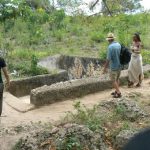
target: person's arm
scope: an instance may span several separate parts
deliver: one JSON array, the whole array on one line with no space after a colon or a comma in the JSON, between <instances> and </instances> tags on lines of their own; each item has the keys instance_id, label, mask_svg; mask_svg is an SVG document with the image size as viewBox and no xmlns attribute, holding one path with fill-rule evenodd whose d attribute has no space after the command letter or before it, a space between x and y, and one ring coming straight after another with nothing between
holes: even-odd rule
<instances>
[{"instance_id":1,"label":"person's arm","mask_svg":"<svg viewBox=\"0 0 150 150\"><path fill-rule=\"evenodd\" d=\"M111 58L111 51L110 46L107 51L107 57L106 61L104 65L103 74L107 73L107 71Z\"/></svg>"},{"instance_id":2,"label":"person's arm","mask_svg":"<svg viewBox=\"0 0 150 150\"><path fill-rule=\"evenodd\" d=\"M107 69L109 65L109 60L107 59L104 66L103 72L104 74L107 73Z\"/></svg>"},{"instance_id":3,"label":"person's arm","mask_svg":"<svg viewBox=\"0 0 150 150\"><path fill-rule=\"evenodd\" d=\"M7 69L7 67L3 67L2 69L5 77L6 79L6 86L9 87L10 85L10 80L9 75Z\"/></svg>"},{"instance_id":4,"label":"person's arm","mask_svg":"<svg viewBox=\"0 0 150 150\"><path fill-rule=\"evenodd\" d=\"M140 42L138 44L137 42L133 48L133 52L137 54L140 54L141 52L142 46Z\"/></svg>"}]
</instances>

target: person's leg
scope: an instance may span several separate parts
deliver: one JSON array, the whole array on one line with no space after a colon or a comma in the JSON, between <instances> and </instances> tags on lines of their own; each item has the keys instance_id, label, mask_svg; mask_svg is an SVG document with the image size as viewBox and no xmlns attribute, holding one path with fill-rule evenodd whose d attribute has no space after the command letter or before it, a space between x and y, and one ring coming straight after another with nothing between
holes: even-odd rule
<instances>
[{"instance_id":1,"label":"person's leg","mask_svg":"<svg viewBox=\"0 0 150 150\"><path fill-rule=\"evenodd\" d=\"M2 83L0 83L0 117L2 113L3 98L3 89L4 87Z\"/></svg>"},{"instance_id":2,"label":"person's leg","mask_svg":"<svg viewBox=\"0 0 150 150\"><path fill-rule=\"evenodd\" d=\"M116 89L117 93L121 93L119 88L120 82L119 80L121 72L119 69L117 72L116 70L116 77L114 85Z\"/></svg>"},{"instance_id":3,"label":"person's leg","mask_svg":"<svg viewBox=\"0 0 150 150\"><path fill-rule=\"evenodd\" d=\"M116 90L116 92L113 96L113 98L118 98L122 97L121 91L120 91L118 82L116 80L113 84L113 85Z\"/></svg>"},{"instance_id":4,"label":"person's leg","mask_svg":"<svg viewBox=\"0 0 150 150\"><path fill-rule=\"evenodd\" d=\"M111 95L115 95L117 93L116 86L118 90L119 89L120 83L119 78L117 81L113 82L113 87L115 88L115 92L112 92Z\"/></svg>"},{"instance_id":5,"label":"person's leg","mask_svg":"<svg viewBox=\"0 0 150 150\"><path fill-rule=\"evenodd\" d=\"M118 72L117 70L117 79L116 80L119 87L120 85L120 78L119 80L121 73L120 69Z\"/></svg>"},{"instance_id":6,"label":"person's leg","mask_svg":"<svg viewBox=\"0 0 150 150\"><path fill-rule=\"evenodd\" d=\"M119 96L120 98L121 94L119 87L119 83L120 71L111 71L111 72L110 76L111 74L111 79L113 83L113 87L115 88L115 91L113 95L115 96L113 97L118 97Z\"/></svg>"},{"instance_id":7,"label":"person's leg","mask_svg":"<svg viewBox=\"0 0 150 150\"><path fill-rule=\"evenodd\" d=\"M139 81L136 86L136 87L140 87L142 82L142 75L140 73L139 77Z\"/></svg>"},{"instance_id":8,"label":"person's leg","mask_svg":"<svg viewBox=\"0 0 150 150\"><path fill-rule=\"evenodd\" d=\"M134 57L131 57L131 61L129 62L128 73L128 86L129 88L133 86L134 84L133 80L134 78L133 74L134 62Z\"/></svg>"},{"instance_id":9,"label":"person's leg","mask_svg":"<svg viewBox=\"0 0 150 150\"><path fill-rule=\"evenodd\" d=\"M114 87L117 93L121 93L119 87L118 82L116 81L113 82L113 87Z\"/></svg>"}]
</instances>

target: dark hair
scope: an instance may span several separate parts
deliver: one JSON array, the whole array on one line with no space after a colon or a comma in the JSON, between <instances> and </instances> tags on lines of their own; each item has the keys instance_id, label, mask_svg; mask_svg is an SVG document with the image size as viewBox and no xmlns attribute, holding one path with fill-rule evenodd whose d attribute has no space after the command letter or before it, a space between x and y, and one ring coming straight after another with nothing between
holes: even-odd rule
<instances>
[{"instance_id":1,"label":"dark hair","mask_svg":"<svg viewBox=\"0 0 150 150\"><path fill-rule=\"evenodd\" d=\"M134 36L139 40L137 41L141 42L141 39L139 33L134 33Z\"/></svg>"}]
</instances>

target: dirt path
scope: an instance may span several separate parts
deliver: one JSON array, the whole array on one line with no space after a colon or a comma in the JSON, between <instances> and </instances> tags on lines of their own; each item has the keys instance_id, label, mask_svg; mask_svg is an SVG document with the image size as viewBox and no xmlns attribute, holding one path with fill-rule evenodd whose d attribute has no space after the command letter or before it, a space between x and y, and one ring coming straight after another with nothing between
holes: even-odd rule
<instances>
[{"instance_id":1,"label":"dirt path","mask_svg":"<svg viewBox=\"0 0 150 150\"><path fill-rule=\"evenodd\" d=\"M108 90L106 91L88 95L79 99L71 100L69 100L57 103L47 106L42 107L25 113L22 113L18 112L6 104L5 100L4 103L3 115L6 115L6 117L1 117L0 120L0 132L2 128L6 128L24 125L30 123L31 121L35 123L39 121L43 123L45 122L49 122L53 123L56 121L60 120L60 118L64 116L67 111L72 111L74 110L73 105L75 102L80 100L82 104L89 108L96 104L97 104L101 101L110 99L111 98L110 94L113 90ZM143 82L143 86L140 88L132 88L128 89L127 87L122 87L121 90L123 91L123 95L134 95L135 92L137 95L136 94L137 98L139 93L139 95L141 94L143 99L142 101L150 104L150 79L148 79ZM0 150L11 150L13 145L17 142L20 137L24 136L28 132L24 132L16 135L7 134L2 136L0 136ZM28 101L29 97L25 97L21 100L28 103Z\"/></svg>"},{"instance_id":2,"label":"dirt path","mask_svg":"<svg viewBox=\"0 0 150 150\"><path fill-rule=\"evenodd\" d=\"M36 122L40 121L45 122L52 122L57 121L61 118L59 117L63 117L67 111L73 111L73 105L75 102L80 100L84 105L88 107L92 107L94 105L99 103L100 101L109 99L110 98L111 98L110 94L112 90L108 90L106 91L88 95L84 97L77 99L72 100L68 100L61 102L56 103L48 106L44 106L40 108L24 113L17 112L17 111L13 109L4 102L4 104L3 115L7 117L1 117L0 124L1 127L15 126L28 123L32 121L32 122ZM149 96L150 98L150 79L148 79L143 82L143 86L140 88L133 88L129 89L126 87L122 87L123 95L126 95L133 92L136 92L144 94L147 98L144 98L145 101Z\"/></svg>"}]
</instances>

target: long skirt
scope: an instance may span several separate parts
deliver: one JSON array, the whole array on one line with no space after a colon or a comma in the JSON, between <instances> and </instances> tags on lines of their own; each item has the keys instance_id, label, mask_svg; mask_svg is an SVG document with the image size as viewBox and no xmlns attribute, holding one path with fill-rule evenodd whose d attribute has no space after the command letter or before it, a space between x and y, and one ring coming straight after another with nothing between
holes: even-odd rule
<instances>
[{"instance_id":1,"label":"long skirt","mask_svg":"<svg viewBox=\"0 0 150 150\"><path fill-rule=\"evenodd\" d=\"M141 54L132 54L130 63L129 64L128 73L129 81L135 83L140 83L143 79L144 78L143 71L143 67L142 58Z\"/></svg>"}]
</instances>

